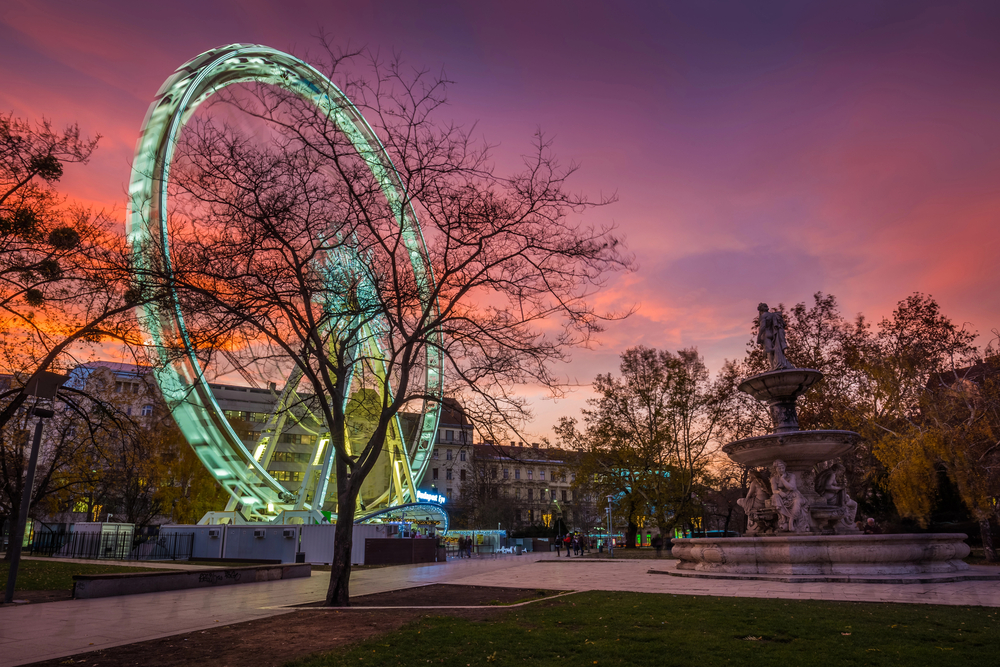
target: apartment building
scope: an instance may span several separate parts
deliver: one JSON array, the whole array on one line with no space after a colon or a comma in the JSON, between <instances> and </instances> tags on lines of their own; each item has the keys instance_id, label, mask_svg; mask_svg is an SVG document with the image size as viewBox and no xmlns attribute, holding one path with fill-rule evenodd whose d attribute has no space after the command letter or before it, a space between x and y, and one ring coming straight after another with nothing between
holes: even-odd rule
<instances>
[{"instance_id":1,"label":"apartment building","mask_svg":"<svg viewBox=\"0 0 1000 667\"><path fill-rule=\"evenodd\" d=\"M419 487L445 495L449 503L457 502L460 498L462 485L470 479L473 453L473 440L474 428L465 414L461 405L456 399L444 399L437 433L430 462Z\"/></svg>"}]
</instances>

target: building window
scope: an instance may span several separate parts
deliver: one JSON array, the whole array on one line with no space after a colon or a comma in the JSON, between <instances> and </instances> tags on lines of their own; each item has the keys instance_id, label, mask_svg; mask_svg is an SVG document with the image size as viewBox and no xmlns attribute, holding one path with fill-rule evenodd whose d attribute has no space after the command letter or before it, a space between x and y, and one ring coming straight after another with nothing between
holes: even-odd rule
<instances>
[{"instance_id":1,"label":"building window","mask_svg":"<svg viewBox=\"0 0 1000 667\"><path fill-rule=\"evenodd\" d=\"M446 450L446 460L450 461L453 457L452 456L452 451L453 450L450 449Z\"/></svg>"},{"instance_id":2,"label":"building window","mask_svg":"<svg viewBox=\"0 0 1000 667\"><path fill-rule=\"evenodd\" d=\"M460 473L460 478L461 482L466 480L466 470L461 468Z\"/></svg>"},{"instance_id":3,"label":"building window","mask_svg":"<svg viewBox=\"0 0 1000 667\"><path fill-rule=\"evenodd\" d=\"M453 430L446 430L445 434L446 436L446 440L451 442L454 438L454 434Z\"/></svg>"},{"instance_id":4,"label":"building window","mask_svg":"<svg viewBox=\"0 0 1000 667\"><path fill-rule=\"evenodd\" d=\"M450 469L446 469L446 480L452 480L453 478L452 473L452 469L448 468Z\"/></svg>"},{"instance_id":5,"label":"building window","mask_svg":"<svg viewBox=\"0 0 1000 667\"><path fill-rule=\"evenodd\" d=\"M562 502L567 502L567 491L562 489L561 494L561 498Z\"/></svg>"},{"instance_id":6,"label":"building window","mask_svg":"<svg viewBox=\"0 0 1000 667\"><path fill-rule=\"evenodd\" d=\"M528 517L529 523L530 523L534 521L534 514L533 510L528 510Z\"/></svg>"},{"instance_id":7,"label":"building window","mask_svg":"<svg viewBox=\"0 0 1000 667\"><path fill-rule=\"evenodd\" d=\"M432 479L434 480L438 480L439 478L439 469L437 468L433 468L432 471Z\"/></svg>"},{"instance_id":8,"label":"building window","mask_svg":"<svg viewBox=\"0 0 1000 667\"><path fill-rule=\"evenodd\" d=\"M272 462L308 464L310 456L308 453L298 453L283 451L275 451L272 456Z\"/></svg>"},{"instance_id":9,"label":"building window","mask_svg":"<svg viewBox=\"0 0 1000 667\"><path fill-rule=\"evenodd\" d=\"M434 459L438 459L439 457L439 450L435 449L433 452L433 457Z\"/></svg>"},{"instance_id":10,"label":"building window","mask_svg":"<svg viewBox=\"0 0 1000 667\"><path fill-rule=\"evenodd\" d=\"M303 445L314 445L316 441L316 435L283 433L279 437L278 442L282 444Z\"/></svg>"},{"instance_id":11,"label":"building window","mask_svg":"<svg viewBox=\"0 0 1000 667\"><path fill-rule=\"evenodd\" d=\"M545 472L544 470L540 470L539 473L539 480L544 481L545 479Z\"/></svg>"},{"instance_id":12,"label":"building window","mask_svg":"<svg viewBox=\"0 0 1000 667\"><path fill-rule=\"evenodd\" d=\"M503 471L503 479L505 479L505 480L509 478L509 470L508 468L504 468Z\"/></svg>"},{"instance_id":13,"label":"building window","mask_svg":"<svg viewBox=\"0 0 1000 667\"><path fill-rule=\"evenodd\" d=\"M554 501L556 500L556 490L552 489L554 490L551 490L551 500Z\"/></svg>"},{"instance_id":14,"label":"building window","mask_svg":"<svg viewBox=\"0 0 1000 667\"><path fill-rule=\"evenodd\" d=\"M301 482L303 478L303 472L287 471L269 471L270 473L276 480L286 482Z\"/></svg>"},{"instance_id":15,"label":"building window","mask_svg":"<svg viewBox=\"0 0 1000 667\"><path fill-rule=\"evenodd\" d=\"M466 451L462 449L459 453L459 458L462 462L466 461Z\"/></svg>"},{"instance_id":16,"label":"building window","mask_svg":"<svg viewBox=\"0 0 1000 667\"><path fill-rule=\"evenodd\" d=\"M451 488L447 488L446 491L446 495L448 499L451 499L453 494L453 492Z\"/></svg>"},{"instance_id":17,"label":"building window","mask_svg":"<svg viewBox=\"0 0 1000 667\"><path fill-rule=\"evenodd\" d=\"M126 415L132 415L132 407L130 406L126 406L125 411Z\"/></svg>"},{"instance_id":18,"label":"building window","mask_svg":"<svg viewBox=\"0 0 1000 667\"><path fill-rule=\"evenodd\" d=\"M519 509L515 510L515 518L516 522L520 523L522 519L521 515L521 511L522 510Z\"/></svg>"},{"instance_id":19,"label":"building window","mask_svg":"<svg viewBox=\"0 0 1000 667\"><path fill-rule=\"evenodd\" d=\"M557 471L553 470L550 473L550 478L552 481L556 481L557 477Z\"/></svg>"},{"instance_id":20,"label":"building window","mask_svg":"<svg viewBox=\"0 0 1000 667\"><path fill-rule=\"evenodd\" d=\"M490 467L490 478L495 480L497 477L497 469L496 467L492 467L491 469Z\"/></svg>"},{"instance_id":21,"label":"building window","mask_svg":"<svg viewBox=\"0 0 1000 667\"><path fill-rule=\"evenodd\" d=\"M153 405L149 404L142 405L141 416L149 416L153 414Z\"/></svg>"},{"instance_id":22,"label":"building window","mask_svg":"<svg viewBox=\"0 0 1000 667\"><path fill-rule=\"evenodd\" d=\"M528 488L527 493L527 498L529 501L533 500L533 489Z\"/></svg>"},{"instance_id":23,"label":"building window","mask_svg":"<svg viewBox=\"0 0 1000 667\"><path fill-rule=\"evenodd\" d=\"M527 478L528 480L532 480L533 476L533 470L531 469L527 469Z\"/></svg>"},{"instance_id":24,"label":"building window","mask_svg":"<svg viewBox=\"0 0 1000 667\"><path fill-rule=\"evenodd\" d=\"M520 480L521 476L521 471L518 467L514 472L514 479L516 480Z\"/></svg>"},{"instance_id":25,"label":"building window","mask_svg":"<svg viewBox=\"0 0 1000 667\"><path fill-rule=\"evenodd\" d=\"M520 499L521 495L521 489L519 488L515 488L514 493L514 495L516 499Z\"/></svg>"}]
</instances>

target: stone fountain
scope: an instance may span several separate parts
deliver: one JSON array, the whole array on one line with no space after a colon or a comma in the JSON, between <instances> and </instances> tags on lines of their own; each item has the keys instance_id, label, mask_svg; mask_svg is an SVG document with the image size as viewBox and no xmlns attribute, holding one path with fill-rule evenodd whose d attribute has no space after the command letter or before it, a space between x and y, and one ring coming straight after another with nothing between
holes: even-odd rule
<instances>
[{"instance_id":1,"label":"stone fountain","mask_svg":"<svg viewBox=\"0 0 1000 667\"><path fill-rule=\"evenodd\" d=\"M674 538L672 553L681 562L667 574L687 576L776 579L790 581L947 581L965 579L1000 578L994 571L970 568L962 559L970 553L963 534L930 534L864 535L855 525L857 505L848 495L843 475L844 467L837 458L852 451L862 439L856 432L836 430L800 430L795 401L824 376L819 371L792 367L784 354L787 347L782 316L760 303L758 343L767 356L771 370L745 379L738 388L768 406L773 425L773 433L725 444L723 451L734 461L751 468L749 491L739 502L749 519L745 538Z\"/></svg>"}]
</instances>

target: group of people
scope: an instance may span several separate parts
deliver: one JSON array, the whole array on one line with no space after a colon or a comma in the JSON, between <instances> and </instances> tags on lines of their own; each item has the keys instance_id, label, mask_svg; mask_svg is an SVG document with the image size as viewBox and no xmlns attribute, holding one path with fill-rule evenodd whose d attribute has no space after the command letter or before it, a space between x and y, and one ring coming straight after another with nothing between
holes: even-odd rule
<instances>
[{"instance_id":1,"label":"group of people","mask_svg":"<svg viewBox=\"0 0 1000 667\"><path fill-rule=\"evenodd\" d=\"M557 555L559 555L560 546L565 548L567 557L571 555L582 555L584 551L589 550L592 546L590 538L584 535L578 535L574 533L568 533L562 538L556 540Z\"/></svg>"},{"instance_id":2,"label":"group of people","mask_svg":"<svg viewBox=\"0 0 1000 667\"><path fill-rule=\"evenodd\" d=\"M473 538L471 537L460 536L458 540L458 550L460 558L472 558L472 553L474 542Z\"/></svg>"}]
</instances>

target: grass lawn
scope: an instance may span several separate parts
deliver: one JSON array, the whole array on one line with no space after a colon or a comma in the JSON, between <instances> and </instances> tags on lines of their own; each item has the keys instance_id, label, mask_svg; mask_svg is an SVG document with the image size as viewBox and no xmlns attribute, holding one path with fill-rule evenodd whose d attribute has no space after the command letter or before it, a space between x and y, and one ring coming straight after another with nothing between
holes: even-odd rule
<instances>
[{"instance_id":1,"label":"grass lawn","mask_svg":"<svg viewBox=\"0 0 1000 667\"><path fill-rule=\"evenodd\" d=\"M35 560L21 560L18 570L16 591L38 591L71 590L73 586L72 575L123 573L145 571L157 571L148 568L107 565L82 564L63 561ZM9 569L9 563L0 560L0 582L5 585Z\"/></svg>"},{"instance_id":2,"label":"grass lawn","mask_svg":"<svg viewBox=\"0 0 1000 667\"><path fill-rule=\"evenodd\" d=\"M1000 655L1000 609L995 608L702 597L625 593L588 592L524 607L481 621L429 616L397 631L334 653L322 654L288 664L297 667L377 665L574 665L822 665L994 665Z\"/></svg>"}]
</instances>

